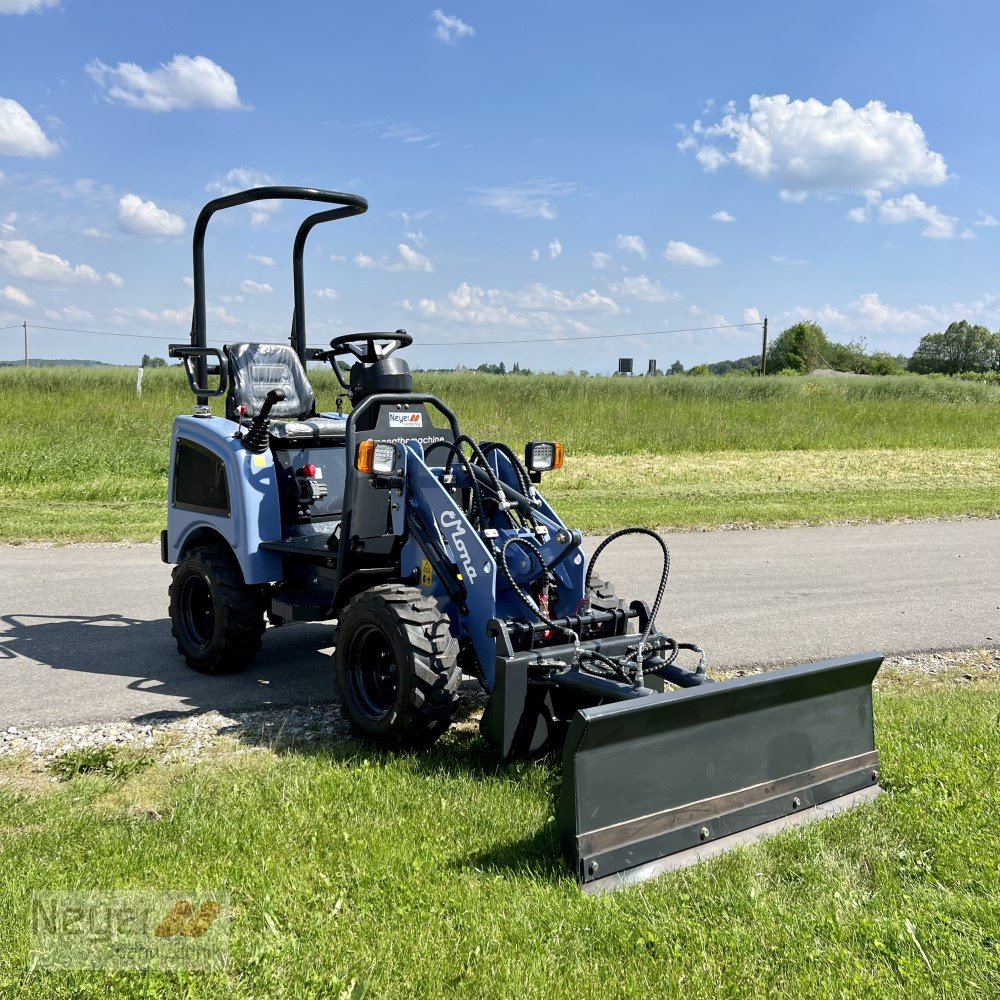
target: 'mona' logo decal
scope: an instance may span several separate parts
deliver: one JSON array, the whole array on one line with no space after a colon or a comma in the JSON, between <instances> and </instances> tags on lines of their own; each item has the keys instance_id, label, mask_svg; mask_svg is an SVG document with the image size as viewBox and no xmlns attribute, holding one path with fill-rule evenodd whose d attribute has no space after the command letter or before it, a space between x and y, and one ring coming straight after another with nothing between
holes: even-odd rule
<instances>
[{"instance_id":1,"label":"'mona' logo decal","mask_svg":"<svg viewBox=\"0 0 1000 1000\"><path fill-rule=\"evenodd\" d=\"M419 428L423 427L422 418L422 414L418 412L389 412L389 427L396 427Z\"/></svg>"},{"instance_id":2,"label":"'mona' logo decal","mask_svg":"<svg viewBox=\"0 0 1000 1000\"><path fill-rule=\"evenodd\" d=\"M461 523L461 519L455 511L447 510L440 516L440 524L447 534L449 544L461 563L463 572L470 583L476 579L477 574L473 565L472 559L463 537L467 532Z\"/></svg>"}]
</instances>

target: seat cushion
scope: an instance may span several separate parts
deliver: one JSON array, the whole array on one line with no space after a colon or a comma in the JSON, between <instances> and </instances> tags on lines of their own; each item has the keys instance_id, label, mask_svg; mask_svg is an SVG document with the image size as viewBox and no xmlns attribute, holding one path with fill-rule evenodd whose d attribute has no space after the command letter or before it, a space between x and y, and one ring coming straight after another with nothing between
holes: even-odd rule
<instances>
[{"instance_id":1,"label":"seat cushion","mask_svg":"<svg viewBox=\"0 0 1000 1000\"><path fill-rule=\"evenodd\" d=\"M302 446L322 440L327 441L331 439L343 441L346 429L346 417L317 416L304 420L272 421L269 430L274 445Z\"/></svg>"},{"instance_id":2,"label":"seat cushion","mask_svg":"<svg viewBox=\"0 0 1000 1000\"><path fill-rule=\"evenodd\" d=\"M253 418L258 415L268 392L273 389L282 389L286 398L275 404L271 411L271 419L300 420L312 417L315 409L315 396L299 358L288 344L230 344L226 350L228 357L229 387L226 399L226 408L229 419L238 420L240 406L246 406L246 416Z\"/></svg>"}]
</instances>

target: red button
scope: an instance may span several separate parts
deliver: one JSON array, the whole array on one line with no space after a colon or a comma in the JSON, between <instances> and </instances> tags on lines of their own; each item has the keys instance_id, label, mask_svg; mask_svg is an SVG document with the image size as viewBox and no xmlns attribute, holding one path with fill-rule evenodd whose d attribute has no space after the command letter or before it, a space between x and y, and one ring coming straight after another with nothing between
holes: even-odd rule
<instances>
[{"instance_id":1,"label":"red button","mask_svg":"<svg viewBox=\"0 0 1000 1000\"><path fill-rule=\"evenodd\" d=\"M304 476L310 478L315 477L317 472L317 468L314 464L310 463L304 466L301 471Z\"/></svg>"}]
</instances>

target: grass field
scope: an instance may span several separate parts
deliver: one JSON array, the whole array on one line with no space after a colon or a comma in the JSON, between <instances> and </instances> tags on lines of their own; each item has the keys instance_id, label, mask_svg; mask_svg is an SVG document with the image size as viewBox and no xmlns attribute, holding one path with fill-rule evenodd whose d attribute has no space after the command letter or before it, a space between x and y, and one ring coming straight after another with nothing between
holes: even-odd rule
<instances>
[{"instance_id":1,"label":"grass field","mask_svg":"<svg viewBox=\"0 0 1000 1000\"><path fill-rule=\"evenodd\" d=\"M925 377L850 379L588 379L560 376L508 377L446 373L417 376L418 388L439 394L459 415L464 428L475 437L505 440L519 449L527 439L557 438L567 443L567 469L548 478L543 489L570 523L594 532L632 523L669 527L710 527L722 524L775 524L849 519L1000 514L1000 386ZM188 412L193 401L178 369L148 370L141 398L134 395L134 371L120 370L50 369L0 369L0 392L7 414L0 436L0 540L151 540L163 525L170 425L174 414ZM311 373L321 405L331 410L336 389L331 372Z\"/></svg>"},{"instance_id":2,"label":"grass field","mask_svg":"<svg viewBox=\"0 0 1000 1000\"><path fill-rule=\"evenodd\" d=\"M1000 975L1000 802L994 793L1000 767L996 738L1000 681L985 661L936 676L889 675L875 695L885 794L872 805L628 891L598 898L583 897L561 864L551 813L556 771L546 762L498 769L473 731L458 729L427 756L373 756L351 742L331 742L309 750L232 747L193 765L174 762L161 746L146 769L118 777L86 775L55 783L24 760L0 764L0 994L24 998L101 997L576 997L995 997ZM159 974L28 971L27 909L32 890L92 888L213 889L230 892L234 909L231 966L227 972Z\"/></svg>"}]
</instances>

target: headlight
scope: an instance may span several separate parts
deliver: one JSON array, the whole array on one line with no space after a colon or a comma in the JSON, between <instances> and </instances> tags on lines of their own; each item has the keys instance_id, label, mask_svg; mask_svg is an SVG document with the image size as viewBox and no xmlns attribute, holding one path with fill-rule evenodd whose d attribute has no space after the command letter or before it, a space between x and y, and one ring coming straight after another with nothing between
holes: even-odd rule
<instances>
[{"instance_id":1,"label":"headlight","mask_svg":"<svg viewBox=\"0 0 1000 1000\"><path fill-rule=\"evenodd\" d=\"M378 443L369 439L362 442L358 445L356 459L356 467L358 471L364 474L380 476L388 476L394 472L397 454L395 445L388 443Z\"/></svg>"},{"instance_id":2,"label":"headlight","mask_svg":"<svg viewBox=\"0 0 1000 1000\"><path fill-rule=\"evenodd\" d=\"M562 468L564 460L564 449L562 444L558 442L531 442L526 445L525 454L525 465L530 472L543 472Z\"/></svg>"},{"instance_id":3,"label":"headlight","mask_svg":"<svg viewBox=\"0 0 1000 1000\"><path fill-rule=\"evenodd\" d=\"M392 444L379 443L375 445L372 463L372 471L374 475L385 476L393 473L396 461L396 447Z\"/></svg>"}]
</instances>

